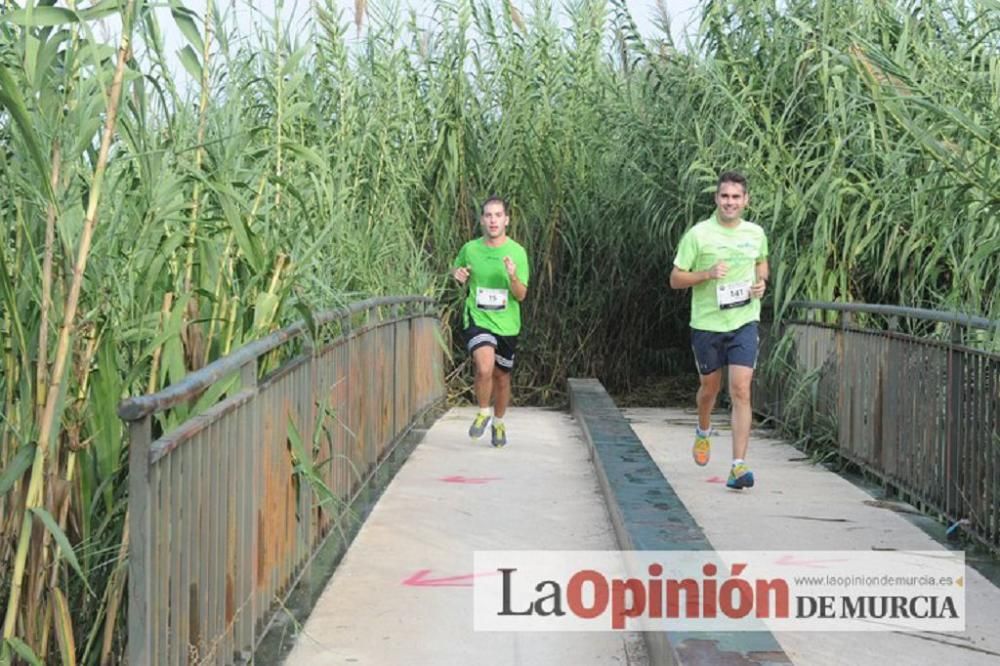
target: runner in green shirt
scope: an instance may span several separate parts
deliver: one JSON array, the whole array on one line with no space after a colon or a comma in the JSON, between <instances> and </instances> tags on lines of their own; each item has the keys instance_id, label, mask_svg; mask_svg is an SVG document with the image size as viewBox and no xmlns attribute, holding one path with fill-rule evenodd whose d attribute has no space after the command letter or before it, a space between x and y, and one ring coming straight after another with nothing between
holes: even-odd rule
<instances>
[{"instance_id":1,"label":"runner in green shirt","mask_svg":"<svg viewBox=\"0 0 1000 666\"><path fill-rule=\"evenodd\" d=\"M509 223L508 206L504 199L493 196L483 204L481 220L483 236L465 243L454 260L452 274L458 282L469 287L463 308L463 335L467 349L472 356L475 376L474 385L479 411L469 429L470 438L477 439L483 436L487 427L491 425L491 441L494 447L506 446L507 441L504 417L511 395L511 378L517 341L521 327L520 304L526 296L529 277L529 267L525 249L505 234ZM489 408L491 396L493 400L493 413Z\"/></svg>"},{"instance_id":2,"label":"runner in green shirt","mask_svg":"<svg viewBox=\"0 0 1000 666\"><path fill-rule=\"evenodd\" d=\"M751 424L751 384L758 353L758 322L760 318L760 305L769 275L767 240L762 227L740 218L749 201L746 177L737 172L725 172L719 177L715 198L717 208L713 216L689 228L680 241L669 281L673 289L692 289L691 325L693 350L701 379L697 397L698 417L693 454L696 463L703 466L709 463L710 451L711 413L721 387L722 367L729 366L729 389L732 405L732 442L733 460L726 486L740 489L754 486L754 476L745 461Z\"/></svg>"}]
</instances>

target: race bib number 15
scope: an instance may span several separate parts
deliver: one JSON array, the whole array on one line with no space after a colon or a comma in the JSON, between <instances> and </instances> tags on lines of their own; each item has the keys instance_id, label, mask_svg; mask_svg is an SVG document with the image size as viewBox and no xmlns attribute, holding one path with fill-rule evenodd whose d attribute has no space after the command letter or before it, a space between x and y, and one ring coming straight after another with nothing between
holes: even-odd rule
<instances>
[{"instance_id":1,"label":"race bib number 15","mask_svg":"<svg viewBox=\"0 0 1000 666\"><path fill-rule=\"evenodd\" d=\"M477 288L476 299L477 308L484 310L504 310L507 304L508 292L506 289L490 289L489 288Z\"/></svg>"}]
</instances>

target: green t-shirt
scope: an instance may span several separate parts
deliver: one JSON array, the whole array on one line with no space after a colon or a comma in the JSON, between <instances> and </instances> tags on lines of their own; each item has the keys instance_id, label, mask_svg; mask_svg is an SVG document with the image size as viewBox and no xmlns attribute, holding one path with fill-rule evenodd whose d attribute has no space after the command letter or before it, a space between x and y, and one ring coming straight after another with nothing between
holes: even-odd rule
<instances>
[{"instance_id":1,"label":"green t-shirt","mask_svg":"<svg viewBox=\"0 0 1000 666\"><path fill-rule=\"evenodd\" d=\"M468 242L460 249L452 268L469 267L468 293L463 314L463 324L466 328L472 324L489 330L497 335L512 336L519 334L521 327L520 304L510 291L510 281L503 261L504 257L509 257L515 263L517 279L527 287L529 278L529 266L526 252L521 245L509 238L499 247L489 247L481 237Z\"/></svg>"},{"instance_id":2,"label":"green t-shirt","mask_svg":"<svg viewBox=\"0 0 1000 666\"><path fill-rule=\"evenodd\" d=\"M693 286L690 326L694 329L717 332L733 331L752 321L760 321L760 299L750 299L744 288L756 281L755 265L767 259L768 249L765 233L759 225L743 220L733 228L721 225L714 215L709 219L699 222L684 234L677 249L674 265L682 270L694 272L709 270L721 260L728 265L727 275L721 279L710 279Z\"/></svg>"}]
</instances>

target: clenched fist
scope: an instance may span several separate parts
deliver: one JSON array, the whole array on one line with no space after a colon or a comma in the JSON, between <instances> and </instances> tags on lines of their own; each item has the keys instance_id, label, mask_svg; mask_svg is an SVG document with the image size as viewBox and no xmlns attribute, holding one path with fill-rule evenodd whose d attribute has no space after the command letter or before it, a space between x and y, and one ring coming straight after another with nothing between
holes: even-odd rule
<instances>
[{"instance_id":1,"label":"clenched fist","mask_svg":"<svg viewBox=\"0 0 1000 666\"><path fill-rule=\"evenodd\" d=\"M717 279L724 278L728 272L728 265L721 261L711 268L708 272L710 279Z\"/></svg>"}]
</instances>

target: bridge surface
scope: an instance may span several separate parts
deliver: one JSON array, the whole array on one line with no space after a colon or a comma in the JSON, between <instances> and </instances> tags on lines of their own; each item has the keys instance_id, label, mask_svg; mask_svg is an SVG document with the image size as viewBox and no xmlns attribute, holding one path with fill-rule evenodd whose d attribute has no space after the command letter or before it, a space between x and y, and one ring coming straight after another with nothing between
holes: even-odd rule
<instances>
[{"instance_id":1,"label":"bridge surface","mask_svg":"<svg viewBox=\"0 0 1000 666\"><path fill-rule=\"evenodd\" d=\"M429 664L450 665L645 664L649 658L640 634L604 632L477 632L473 630L473 553L478 550L615 550L619 546L580 423L565 412L515 407L506 418L511 445L496 451L484 441L470 443L465 432L474 412L471 408L451 409L433 425L377 503L297 637L295 646L285 662L288 666ZM749 458L758 480L757 488L742 492L728 491L721 482L728 472L728 429L720 422L712 462L698 469L689 458L694 415L681 409L633 409L623 411L643 446L715 550L945 550L920 524L923 519L905 504L882 501L841 476L804 459L800 451L759 431L752 436ZM968 622L964 633L838 632L781 632L773 634L784 653L779 661L800 664L997 664L1000 660L1000 591L970 565L967 570L966 599ZM716 655L703 663L762 664Z\"/></svg>"}]
</instances>

